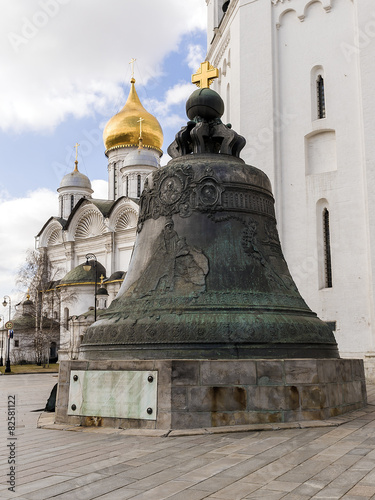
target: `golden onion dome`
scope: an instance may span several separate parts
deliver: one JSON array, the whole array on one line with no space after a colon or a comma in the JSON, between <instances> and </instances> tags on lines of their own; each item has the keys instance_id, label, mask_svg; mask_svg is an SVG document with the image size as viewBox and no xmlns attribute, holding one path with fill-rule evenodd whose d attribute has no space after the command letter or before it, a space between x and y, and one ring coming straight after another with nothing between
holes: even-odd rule
<instances>
[{"instance_id":1,"label":"golden onion dome","mask_svg":"<svg viewBox=\"0 0 375 500\"><path fill-rule=\"evenodd\" d=\"M155 117L145 110L141 103L135 88L135 79L131 78L131 87L128 98L123 109L109 120L104 129L103 138L106 151L116 148L138 146L140 142L140 133L142 140L142 146L146 148L152 148L162 153L161 149L163 141L163 133L160 125L158 121Z\"/></svg>"}]
</instances>

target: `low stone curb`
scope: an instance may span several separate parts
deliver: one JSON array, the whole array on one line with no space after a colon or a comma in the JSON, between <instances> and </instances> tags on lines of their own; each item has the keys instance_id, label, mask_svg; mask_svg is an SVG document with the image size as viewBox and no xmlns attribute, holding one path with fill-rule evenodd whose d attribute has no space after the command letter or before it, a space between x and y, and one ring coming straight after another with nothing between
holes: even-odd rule
<instances>
[{"instance_id":1,"label":"low stone curb","mask_svg":"<svg viewBox=\"0 0 375 500\"><path fill-rule=\"evenodd\" d=\"M337 427L362 416L373 410L373 406L369 405L363 409L355 411L347 415L333 418L328 420L315 421L313 420L298 422L267 424L254 424L231 426L212 427L176 430L154 429L129 429L101 427L86 427L75 425L58 424L54 423L55 413L41 413L38 420L37 428L52 430L61 430L77 432L84 432L114 435L144 436L155 437L174 437L216 434L262 431L273 431L289 429L300 429L330 427Z\"/></svg>"}]
</instances>

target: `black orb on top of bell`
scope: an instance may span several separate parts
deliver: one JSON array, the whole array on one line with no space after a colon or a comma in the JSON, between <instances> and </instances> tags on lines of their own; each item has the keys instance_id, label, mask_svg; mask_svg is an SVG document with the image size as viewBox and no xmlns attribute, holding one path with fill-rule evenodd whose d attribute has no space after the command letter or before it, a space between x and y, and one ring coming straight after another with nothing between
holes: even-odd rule
<instances>
[{"instance_id":1,"label":"black orb on top of bell","mask_svg":"<svg viewBox=\"0 0 375 500\"><path fill-rule=\"evenodd\" d=\"M188 122L176 135L175 140L167 150L173 160L147 177L141 198L136 241L129 269L124 282L116 299L96 323L88 329L81 345L81 356L85 359L235 359L264 358L339 358L336 341L330 328L313 313L302 298L290 274L282 252L277 229L271 184L266 174L238 158L246 140L220 120L225 108L219 95L208 88L200 88L191 95L187 103ZM209 83L217 72L206 61L196 76L198 81Z\"/></svg>"},{"instance_id":2,"label":"black orb on top of bell","mask_svg":"<svg viewBox=\"0 0 375 500\"><path fill-rule=\"evenodd\" d=\"M209 120L220 119L224 113L224 102L218 93L208 88L201 88L203 89L198 89L191 94L186 103L186 114L191 121L198 117L205 120Z\"/></svg>"}]
</instances>

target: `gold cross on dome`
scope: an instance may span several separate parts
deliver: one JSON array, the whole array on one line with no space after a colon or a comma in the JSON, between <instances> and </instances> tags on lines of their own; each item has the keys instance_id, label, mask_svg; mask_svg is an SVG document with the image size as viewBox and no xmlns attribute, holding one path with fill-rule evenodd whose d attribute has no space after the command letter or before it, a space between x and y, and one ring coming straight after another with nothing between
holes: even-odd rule
<instances>
[{"instance_id":1,"label":"gold cross on dome","mask_svg":"<svg viewBox=\"0 0 375 500\"><path fill-rule=\"evenodd\" d=\"M201 63L200 67L195 74L192 75L192 83L196 84L199 88L209 88L214 79L218 78L219 74L218 68L213 67L208 61L204 61L206 62Z\"/></svg>"},{"instance_id":2,"label":"gold cross on dome","mask_svg":"<svg viewBox=\"0 0 375 500\"><path fill-rule=\"evenodd\" d=\"M75 147L76 151L76 156L75 160L77 161L78 153L78 146L80 146L80 144L76 143L74 147Z\"/></svg>"},{"instance_id":3,"label":"gold cross on dome","mask_svg":"<svg viewBox=\"0 0 375 500\"><path fill-rule=\"evenodd\" d=\"M137 60L134 58L132 58L129 63L130 65L131 63L131 77L134 78L134 62Z\"/></svg>"},{"instance_id":4,"label":"gold cross on dome","mask_svg":"<svg viewBox=\"0 0 375 500\"><path fill-rule=\"evenodd\" d=\"M137 123L141 124L140 125L140 138L142 138L142 123L144 120L141 116L138 121L137 119Z\"/></svg>"}]
</instances>

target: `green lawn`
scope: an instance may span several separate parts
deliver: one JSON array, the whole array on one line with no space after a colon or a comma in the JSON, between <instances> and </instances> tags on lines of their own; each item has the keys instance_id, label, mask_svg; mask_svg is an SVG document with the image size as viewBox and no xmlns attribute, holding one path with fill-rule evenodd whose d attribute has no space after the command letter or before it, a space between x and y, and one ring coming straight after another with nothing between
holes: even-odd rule
<instances>
[{"instance_id":1,"label":"green lawn","mask_svg":"<svg viewBox=\"0 0 375 500\"><path fill-rule=\"evenodd\" d=\"M25 365L11 365L11 373L7 373L6 375L17 374L40 373L51 373L58 372L59 368L59 364L54 364L46 365L45 367L41 366L37 366L36 364L27 364ZM5 371L5 366L0 367L0 371L3 375Z\"/></svg>"}]
</instances>

